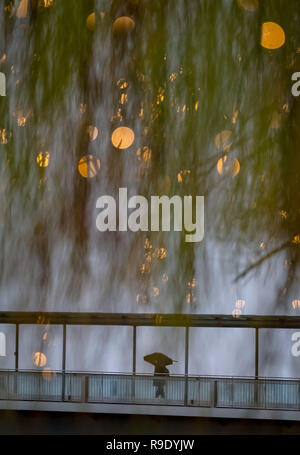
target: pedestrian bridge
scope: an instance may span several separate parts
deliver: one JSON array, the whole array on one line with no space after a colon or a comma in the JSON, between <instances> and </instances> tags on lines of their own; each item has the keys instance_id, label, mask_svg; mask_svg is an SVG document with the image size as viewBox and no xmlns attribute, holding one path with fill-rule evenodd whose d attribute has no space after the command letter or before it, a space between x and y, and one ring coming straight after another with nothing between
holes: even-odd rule
<instances>
[{"instance_id":1,"label":"pedestrian bridge","mask_svg":"<svg viewBox=\"0 0 300 455\"><path fill-rule=\"evenodd\" d=\"M300 317L282 316L243 316L236 318L226 315L180 315L73 313L22 313L0 312L0 323L16 324L15 359L15 370L0 370L0 409L58 411L104 413L214 417L292 420L300 420L300 379L277 378L264 378L259 376L259 329L264 328L300 328ZM192 376L188 374L189 342L189 327L248 327L256 329L254 377L224 377ZM131 325L133 330L132 373L109 373L71 372L66 370L66 327L73 324L80 325ZM156 397L156 389L153 375L136 374L136 326L176 326L185 328L185 374L181 376L165 376L158 380L163 381L164 397ZM62 371L25 371L19 369L19 324L43 324L45 320L49 324L61 324L63 329Z\"/></svg>"}]
</instances>

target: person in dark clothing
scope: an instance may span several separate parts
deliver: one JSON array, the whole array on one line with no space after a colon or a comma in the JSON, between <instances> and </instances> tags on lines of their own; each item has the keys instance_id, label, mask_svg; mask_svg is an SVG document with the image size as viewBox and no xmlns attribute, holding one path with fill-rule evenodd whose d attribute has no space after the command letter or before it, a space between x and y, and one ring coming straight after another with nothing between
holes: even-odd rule
<instances>
[{"instance_id":1,"label":"person in dark clothing","mask_svg":"<svg viewBox=\"0 0 300 455\"><path fill-rule=\"evenodd\" d=\"M168 374L169 376L169 370L164 365L156 364L155 367L154 375L160 377L156 379L154 379L153 384L156 388L156 398L160 397L165 398L165 389L164 391L165 385L165 379L164 379Z\"/></svg>"}]
</instances>

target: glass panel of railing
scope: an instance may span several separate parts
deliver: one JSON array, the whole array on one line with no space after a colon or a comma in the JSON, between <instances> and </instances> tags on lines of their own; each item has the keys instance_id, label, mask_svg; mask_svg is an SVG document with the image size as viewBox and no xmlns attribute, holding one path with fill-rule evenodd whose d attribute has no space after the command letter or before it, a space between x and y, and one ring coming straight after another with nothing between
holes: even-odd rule
<instances>
[{"instance_id":1,"label":"glass panel of railing","mask_svg":"<svg viewBox=\"0 0 300 455\"><path fill-rule=\"evenodd\" d=\"M231 407L233 403L233 382L229 380L218 380L217 383L217 406L224 407Z\"/></svg>"},{"instance_id":2,"label":"glass panel of railing","mask_svg":"<svg viewBox=\"0 0 300 455\"><path fill-rule=\"evenodd\" d=\"M4 400L9 399L10 396L9 391L9 374L6 372L0 372L0 399Z\"/></svg>"},{"instance_id":3,"label":"glass panel of railing","mask_svg":"<svg viewBox=\"0 0 300 455\"><path fill-rule=\"evenodd\" d=\"M88 400L92 402L95 401L95 402L99 402L103 401L103 375L90 375L89 378L89 391Z\"/></svg>"},{"instance_id":4,"label":"glass panel of railing","mask_svg":"<svg viewBox=\"0 0 300 455\"><path fill-rule=\"evenodd\" d=\"M213 406L213 392L214 382L211 380L203 378L188 378L188 404L194 406Z\"/></svg>"},{"instance_id":5,"label":"glass panel of railing","mask_svg":"<svg viewBox=\"0 0 300 455\"><path fill-rule=\"evenodd\" d=\"M134 395L132 386L133 382L133 377L129 376L117 375L108 375L89 375L89 386L88 401L93 402L109 401L110 402L130 402L134 400Z\"/></svg>"},{"instance_id":6,"label":"glass panel of railing","mask_svg":"<svg viewBox=\"0 0 300 455\"><path fill-rule=\"evenodd\" d=\"M64 396L65 401L82 401L83 387L83 380L84 376L79 374L71 373L66 373L65 376L65 398Z\"/></svg>"},{"instance_id":7,"label":"glass panel of railing","mask_svg":"<svg viewBox=\"0 0 300 455\"><path fill-rule=\"evenodd\" d=\"M271 381L266 383L265 392L266 408L273 409L271 408L290 409L299 409L299 386L298 382L277 382Z\"/></svg>"},{"instance_id":8,"label":"glass panel of railing","mask_svg":"<svg viewBox=\"0 0 300 455\"><path fill-rule=\"evenodd\" d=\"M11 389L13 390L12 394L15 399L36 400L40 401L44 400L57 401L61 399L61 374L53 374L45 376L41 373L29 372L18 372L11 376Z\"/></svg>"}]
</instances>

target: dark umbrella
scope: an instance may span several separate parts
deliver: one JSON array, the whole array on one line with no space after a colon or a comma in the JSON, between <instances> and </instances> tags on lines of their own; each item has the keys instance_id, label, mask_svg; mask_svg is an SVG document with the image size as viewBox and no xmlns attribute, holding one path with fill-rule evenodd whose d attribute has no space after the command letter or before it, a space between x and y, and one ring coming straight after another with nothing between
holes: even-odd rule
<instances>
[{"instance_id":1,"label":"dark umbrella","mask_svg":"<svg viewBox=\"0 0 300 455\"><path fill-rule=\"evenodd\" d=\"M173 364L174 360L173 360L167 356L165 354L156 352L157 353L154 353L144 356L144 360L149 363L155 366L157 365L161 365L164 366Z\"/></svg>"}]
</instances>

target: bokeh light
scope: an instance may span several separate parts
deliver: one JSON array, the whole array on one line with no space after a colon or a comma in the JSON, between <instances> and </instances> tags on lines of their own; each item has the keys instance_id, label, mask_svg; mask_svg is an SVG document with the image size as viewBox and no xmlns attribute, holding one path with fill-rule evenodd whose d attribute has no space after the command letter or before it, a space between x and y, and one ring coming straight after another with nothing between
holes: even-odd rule
<instances>
[{"instance_id":1,"label":"bokeh light","mask_svg":"<svg viewBox=\"0 0 300 455\"><path fill-rule=\"evenodd\" d=\"M127 33L133 31L135 27L135 23L133 19L129 17L125 16L123 16L116 19L113 24L113 32L116 33Z\"/></svg>"},{"instance_id":2,"label":"bokeh light","mask_svg":"<svg viewBox=\"0 0 300 455\"><path fill-rule=\"evenodd\" d=\"M89 140L92 141L96 140L98 136L98 131L97 127L90 125L87 128L87 133L89 137Z\"/></svg>"},{"instance_id":3,"label":"bokeh light","mask_svg":"<svg viewBox=\"0 0 300 455\"><path fill-rule=\"evenodd\" d=\"M127 127L119 127L113 131L111 139L113 144L115 148L122 149L126 149L130 147L133 144L134 140L134 131Z\"/></svg>"},{"instance_id":4,"label":"bokeh light","mask_svg":"<svg viewBox=\"0 0 300 455\"><path fill-rule=\"evenodd\" d=\"M276 49L280 48L285 42L285 33L282 27L278 24L274 22L266 22L262 24L261 37L261 46L267 49L273 50Z\"/></svg>"},{"instance_id":5,"label":"bokeh light","mask_svg":"<svg viewBox=\"0 0 300 455\"><path fill-rule=\"evenodd\" d=\"M32 358L34 365L40 367L44 367L46 365L47 361L46 355L40 352L35 352L34 354L33 352Z\"/></svg>"},{"instance_id":6,"label":"bokeh light","mask_svg":"<svg viewBox=\"0 0 300 455\"><path fill-rule=\"evenodd\" d=\"M217 163L217 170L219 174L220 175L224 176L228 176L229 175L234 177L234 176L238 175L238 174L240 170L240 164L238 160L227 155L225 155L225 156L219 159Z\"/></svg>"},{"instance_id":7,"label":"bokeh light","mask_svg":"<svg viewBox=\"0 0 300 455\"><path fill-rule=\"evenodd\" d=\"M25 18L27 17L28 9L28 1L30 0L21 0L21 2L19 4L18 8L16 12L16 17L21 18L19 19Z\"/></svg>"},{"instance_id":8,"label":"bokeh light","mask_svg":"<svg viewBox=\"0 0 300 455\"><path fill-rule=\"evenodd\" d=\"M87 18L86 23L87 27L90 31L94 31L96 26L95 15L95 13L91 13Z\"/></svg>"},{"instance_id":9,"label":"bokeh light","mask_svg":"<svg viewBox=\"0 0 300 455\"><path fill-rule=\"evenodd\" d=\"M217 134L215 138L215 143L218 150L223 150L223 151L229 148L232 144L231 135L232 137L232 131L228 130L224 130Z\"/></svg>"},{"instance_id":10,"label":"bokeh light","mask_svg":"<svg viewBox=\"0 0 300 455\"><path fill-rule=\"evenodd\" d=\"M244 299L237 299L235 304L236 308L240 309L244 308L244 307L246 303Z\"/></svg>"},{"instance_id":11,"label":"bokeh light","mask_svg":"<svg viewBox=\"0 0 300 455\"><path fill-rule=\"evenodd\" d=\"M152 153L152 151L146 146L143 147L138 149L136 154L142 168L148 168L150 165Z\"/></svg>"},{"instance_id":12,"label":"bokeh light","mask_svg":"<svg viewBox=\"0 0 300 455\"><path fill-rule=\"evenodd\" d=\"M49 368L44 368L42 372L42 376L44 380L49 381L50 381L56 377L56 373Z\"/></svg>"},{"instance_id":13,"label":"bokeh light","mask_svg":"<svg viewBox=\"0 0 300 455\"><path fill-rule=\"evenodd\" d=\"M41 167L48 167L50 160L50 154L47 152L40 152L37 157L37 164Z\"/></svg>"},{"instance_id":14,"label":"bokeh light","mask_svg":"<svg viewBox=\"0 0 300 455\"><path fill-rule=\"evenodd\" d=\"M232 316L235 318L239 318L242 314L242 310L238 308L235 308L232 313Z\"/></svg>"},{"instance_id":15,"label":"bokeh light","mask_svg":"<svg viewBox=\"0 0 300 455\"><path fill-rule=\"evenodd\" d=\"M294 310L298 308L300 308L300 300L298 299L296 299L292 301L292 306Z\"/></svg>"},{"instance_id":16,"label":"bokeh light","mask_svg":"<svg viewBox=\"0 0 300 455\"><path fill-rule=\"evenodd\" d=\"M100 169L101 166L100 159L92 155L84 155L79 161L78 166L78 170L81 176L85 178L91 178L95 177Z\"/></svg>"}]
</instances>

